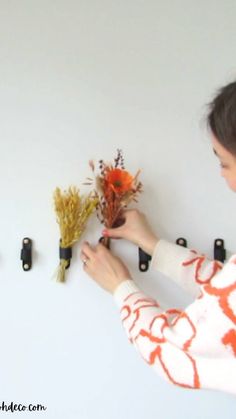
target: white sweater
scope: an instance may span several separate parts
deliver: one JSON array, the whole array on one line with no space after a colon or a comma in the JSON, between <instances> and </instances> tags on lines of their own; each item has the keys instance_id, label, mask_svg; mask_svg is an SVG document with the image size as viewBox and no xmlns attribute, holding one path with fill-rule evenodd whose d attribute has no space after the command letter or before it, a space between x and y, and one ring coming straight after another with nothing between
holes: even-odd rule
<instances>
[{"instance_id":1,"label":"white sweater","mask_svg":"<svg viewBox=\"0 0 236 419\"><path fill-rule=\"evenodd\" d=\"M210 261L204 256L196 252L168 242L161 239L156 245L153 256L151 266L174 280L196 299L183 311L174 309L164 310L160 307L159 303L143 293L132 280L126 280L117 287L114 294L114 298L121 310L122 322L131 343L133 343L144 360L171 383L187 388L199 389L199 388L220 390L236 395L236 255L232 256L225 265L217 261Z\"/></svg>"}]
</instances>

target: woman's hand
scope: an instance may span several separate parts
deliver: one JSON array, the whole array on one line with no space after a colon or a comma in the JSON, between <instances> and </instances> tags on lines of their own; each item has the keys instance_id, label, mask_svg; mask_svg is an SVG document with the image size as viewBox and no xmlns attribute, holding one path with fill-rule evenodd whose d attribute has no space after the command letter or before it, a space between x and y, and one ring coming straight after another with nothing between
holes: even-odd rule
<instances>
[{"instance_id":1,"label":"woman's hand","mask_svg":"<svg viewBox=\"0 0 236 419\"><path fill-rule=\"evenodd\" d=\"M103 236L107 237L116 238L122 238L128 240L132 242L144 250L148 254L152 255L156 244L159 240L157 236L152 231L144 214L136 209L123 211L122 218L124 222L120 227L109 229L103 230Z\"/></svg>"},{"instance_id":2,"label":"woman's hand","mask_svg":"<svg viewBox=\"0 0 236 419\"><path fill-rule=\"evenodd\" d=\"M85 242L82 246L81 254L81 258L84 267L84 271L91 277L103 288L110 293L114 293L115 290L120 283L128 279L131 279L131 276L127 268L120 259L116 257L103 245L99 244L94 247L90 246L88 242Z\"/></svg>"}]
</instances>

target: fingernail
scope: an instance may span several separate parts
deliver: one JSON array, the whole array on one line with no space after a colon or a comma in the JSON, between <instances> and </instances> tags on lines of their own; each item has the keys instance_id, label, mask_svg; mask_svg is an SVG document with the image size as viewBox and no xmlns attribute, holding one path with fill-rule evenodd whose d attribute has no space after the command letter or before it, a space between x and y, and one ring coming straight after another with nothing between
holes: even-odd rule
<instances>
[{"instance_id":1,"label":"fingernail","mask_svg":"<svg viewBox=\"0 0 236 419\"><path fill-rule=\"evenodd\" d=\"M103 237L104 236L108 236L109 233L108 232L105 228L102 232Z\"/></svg>"}]
</instances>

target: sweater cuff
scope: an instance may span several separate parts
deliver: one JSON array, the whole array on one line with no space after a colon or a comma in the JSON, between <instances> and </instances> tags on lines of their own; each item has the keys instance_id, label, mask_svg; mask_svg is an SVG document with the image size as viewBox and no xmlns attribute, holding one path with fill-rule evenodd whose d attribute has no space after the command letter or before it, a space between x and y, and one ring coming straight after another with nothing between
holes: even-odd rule
<instances>
[{"instance_id":1,"label":"sweater cuff","mask_svg":"<svg viewBox=\"0 0 236 419\"><path fill-rule=\"evenodd\" d=\"M173 279L179 276L182 266L182 262L189 254L189 250L181 246L172 243L162 239L161 238L155 246L151 262L150 267L160 272Z\"/></svg>"},{"instance_id":2,"label":"sweater cuff","mask_svg":"<svg viewBox=\"0 0 236 419\"><path fill-rule=\"evenodd\" d=\"M141 292L141 291L135 283L134 281L129 279L130 280L125 280L118 285L113 294L114 299L119 308L121 308L124 303L125 298L132 293Z\"/></svg>"}]
</instances>

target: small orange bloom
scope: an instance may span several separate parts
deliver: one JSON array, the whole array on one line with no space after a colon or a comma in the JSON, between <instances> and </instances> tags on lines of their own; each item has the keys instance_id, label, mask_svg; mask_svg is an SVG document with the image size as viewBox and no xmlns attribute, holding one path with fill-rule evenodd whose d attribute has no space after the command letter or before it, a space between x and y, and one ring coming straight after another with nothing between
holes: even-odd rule
<instances>
[{"instance_id":1,"label":"small orange bloom","mask_svg":"<svg viewBox=\"0 0 236 419\"><path fill-rule=\"evenodd\" d=\"M134 179L127 171L116 168L115 169L109 170L105 178L105 182L106 181L108 185L107 186L111 188L115 193L120 194L130 191L132 188Z\"/></svg>"}]
</instances>

